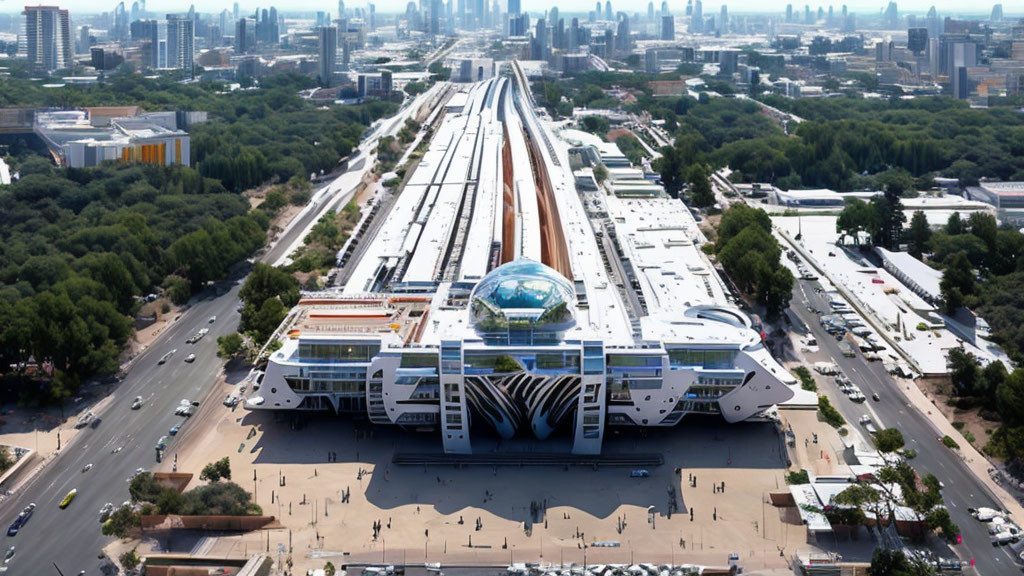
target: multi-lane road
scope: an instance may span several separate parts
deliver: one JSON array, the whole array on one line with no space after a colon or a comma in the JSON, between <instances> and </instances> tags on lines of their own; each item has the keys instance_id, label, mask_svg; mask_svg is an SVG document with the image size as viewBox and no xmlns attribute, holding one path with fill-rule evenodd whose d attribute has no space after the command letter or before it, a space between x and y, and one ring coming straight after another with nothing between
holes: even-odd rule
<instances>
[{"instance_id":1,"label":"multi-lane road","mask_svg":"<svg viewBox=\"0 0 1024 576\"><path fill-rule=\"evenodd\" d=\"M991 545L985 524L978 522L968 514L968 509L983 506L999 509L1000 505L966 466L960 457L939 441L940 434L920 411L909 403L881 362L869 362L859 353L853 358L843 357L836 340L825 332L819 322L819 311L830 310L828 300L814 290L821 286L815 282L797 280L790 309L816 338L821 351L805 354L808 362L823 361L835 363L862 391L870 400L861 405L845 399L832 382L828 384L836 393L837 400L833 402L853 428L859 428L858 419L868 413L879 428L897 428L903 433L907 446L918 453L910 462L920 475L931 472L944 484L943 497L953 520L961 529L963 543L954 547L963 560L974 559L976 573L981 575L1020 574L1014 560L1014 548L1009 546L995 547ZM875 402L870 399L876 393L881 400Z\"/></svg>"},{"instance_id":2,"label":"multi-lane road","mask_svg":"<svg viewBox=\"0 0 1024 576\"><path fill-rule=\"evenodd\" d=\"M219 402L223 399L215 396L207 398L223 364L216 356L216 337L236 330L238 322L236 307L238 285L233 285L224 294L199 299L146 350L139 355L130 371L112 394L112 399L100 416L103 420L97 428L84 428L73 441L26 486L0 506L0 521L4 530L2 547L16 546L15 555L8 565L8 574L59 574L71 575L85 569L87 574L99 574L101 548L110 540L100 534L99 509L108 501L117 505L129 498L127 478L138 468L150 469L155 463L157 441L176 425L188 426L185 418L173 414L182 399ZM6 528L20 510L30 502L38 504L34 515L16 537L6 537ZM65 510L58 509L58 504L71 489L77 489L77 496ZM200 328L209 328L209 333L194 345L185 340ZM139 410L131 410L135 396L142 396L145 402ZM163 365L158 364L161 357L172 349L178 349ZM165 452L172 459L175 446L173 438ZM195 361L189 364L183 360L190 353L196 353ZM90 463L91 470L82 471ZM216 315L216 322L207 321Z\"/></svg>"}]
</instances>

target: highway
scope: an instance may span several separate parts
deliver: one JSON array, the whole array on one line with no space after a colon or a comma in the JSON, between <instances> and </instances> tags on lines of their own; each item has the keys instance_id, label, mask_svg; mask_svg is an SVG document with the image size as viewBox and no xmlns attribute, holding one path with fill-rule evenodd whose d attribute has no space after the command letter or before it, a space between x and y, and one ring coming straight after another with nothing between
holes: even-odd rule
<instances>
[{"instance_id":1,"label":"highway","mask_svg":"<svg viewBox=\"0 0 1024 576\"><path fill-rule=\"evenodd\" d=\"M827 300L815 291L818 283L797 279L789 312L807 326L818 342L821 351L804 354L808 364L819 361L834 362L862 391L869 399L863 404L857 404L845 398L829 377L827 386L833 391L834 403L847 421L849 428L860 428L859 432L866 436L857 421L862 414L870 415L878 428L897 428L903 433L907 447L916 451L917 457L909 461L921 476L931 471L944 485L943 496L953 520L961 529L963 543L953 547L964 562L974 558L976 565L973 571L984 576L1021 573L1014 560L1014 549L1008 546L995 547L991 545L985 524L977 521L968 514L967 508L987 507L1000 508L998 501L993 498L957 455L939 441L937 432L923 414L909 403L881 362L869 362L859 353L853 358L844 357L838 348L838 342L824 331L818 320L820 311L830 310ZM871 401L872 394L879 394L880 402Z\"/></svg>"}]
</instances>

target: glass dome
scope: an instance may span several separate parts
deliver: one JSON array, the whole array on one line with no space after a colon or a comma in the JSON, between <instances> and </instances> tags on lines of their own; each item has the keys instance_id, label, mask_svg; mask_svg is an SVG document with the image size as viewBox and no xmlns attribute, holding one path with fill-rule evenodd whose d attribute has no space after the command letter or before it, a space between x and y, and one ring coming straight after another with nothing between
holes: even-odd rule
<instances>
[{"instance_id":1,"label":"glass dome","mask_svg":"<svg viewBox=\"0 0 1024 576\"><path fill-rule=\"evenodd\" d=\"M538 262L527 259L520 259L505 264L493 270L476 285L470 299L470 320L476 331L489 340L506 340L510 343L529 343L542 340L554 340L574 325L575 292L571 283L556 271Z\"/></svg>"}]
</instances>

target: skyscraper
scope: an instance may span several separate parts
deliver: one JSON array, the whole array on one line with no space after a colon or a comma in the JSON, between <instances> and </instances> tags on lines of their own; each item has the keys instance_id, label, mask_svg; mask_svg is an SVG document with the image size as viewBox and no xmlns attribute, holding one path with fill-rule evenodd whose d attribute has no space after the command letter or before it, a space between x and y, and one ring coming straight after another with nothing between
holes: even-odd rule
<instances>
[{"instance_id":1,"label":"skyscraper","mask_svg":"<svg viewBox=\"0 0 1024 576\"><path fill-rule=\"evenodd\" d=\"M336 65L338 40L338 35L337 28L330 26L322 26L317 28L319 44L319 59L318 72L321 86L328 87L332 85L333 76Z\"/></svg>"},{"instance_id":2,"label":"skyscraper","mask_svg":"<svg viewBox=\"0 0 1024 576\"><path fill-rule=\"evenodd\" d=\"M647 13L647 17L648 21L654 21L655 10L654 5L652 0L648 4Z\"/></svg>"},{"instance_id":3,"label":"skyscraper","mask_svg":"<svg viewBox=\"0 0 1024 576\"><path fill-rule=\"evenodd\" d=\"M181 69L190 75L194 70L194 21L185 14L167 14L166 18L167 26L167 67Z\"/></svg>"},{"instance_id":4,"label":"skyscraper","mask_svg":"<svg viewBox=\"0 0 1024 576\"><path fill-rule=\"evenodd\" d=\"M614 20L613 16L612 5L610 0L606 0L605 7L605 16L606 20L612 21Z\"/></svg>"},{"instance_id":5,"label":"skyscraper","mask_svg":"<svg viewBox=\"0 0 1024 576\"><path fill-rule=\"evenodd\" d=\"M345 16L345 5L344 0L339 0L338 3L338 18L344 18Z\"/></svg>"},{"instance_id":6,"label":"skyscraper","mask_svg":"<svg viewBox=\"0 0 1024 576\"><path fill-rule=\"evenodd\" d=\"M993 6L990 19L994 22L1001 22L1003 19L1003 9L1002 4L998 3Z\"/></svg>"},{"instance_id":7,"label":"skyscraper","mask_svg":"<svg viewBox=\"0 0 1024 576\"><path fill-rule=\"evenodd\" d=\"M256 31L256 24L254 19L250 18L242 18L237 20L235 27L235 34L234 45L235 53L239 55L244 54L250 51L255 47Z\"/></svg>"},{"instance_id":8,"label":"skyscraper","mask_svg":"<svg viewBox=\"0 0 1024 576\"><path fill-rule=\"evenodd\" d=\"M548 52L547 29L545 18L541 18L537 20L532 46L531 58L535 60L546 60Z\"/></svg>"},{"instance_id":9,"label":"skyscraper","mask_svg":"<svg viewBox=\"0 0 1024 576\"><path fill-rule=\"evenodd\" d=\"M720 20L718 25L718 29L722 34L728 33L729 29L729 25L728 12L727 6L723 4L720 9Z\"/></svg>"},{"instance_id":10,"label":"skyscraper","mask_svg":"<svg viewBox=\"0 0 1024 576\"><path fill-rule=\"evenodd\" d=\"M786 7L785 18L785 22L790 24L793 20L793 8L792 4L787 4Z\"/></svg>"},{"instance_id":11,"label":"skyscraper","mask_svg":"<svg viewBox=\"0 0 1024 576\"><path fill-rule=\"evenodd\" d=\"M908 28L908 41L907 46L909 50L918 56L928 47L928 28Z\"/></svg>"},{"instance_id":12,"label":"skyscraper","mask_svg":"<svg viewBox=\"0 0 1024 576\"><path fill-rule=\"evenodd\" d=\"M50 6L26 6L23 14L25 18L25 55L37 70L48 72L70 68L73 64L73 47L70 28L69 11Z\"/></svg>"},{"instance_id":13,"label":"skyscraper","mask_svg":"<svg viewBox=\"0 0 1024 576\"><path fill-rule=\"evenodd\" d=\"M661 36L661 40L670 41L675 40L674 21L674 17L671 15L662 15Z\"/></svg>"},{"instance_id":14,"label":"skyscraper","mask_svg":"<svg viewBox=\"0 0 1024 576\"><path fill-rule=\"evenodd\" d=\"M703 27L704 23L703 21L702 4L701 0L695 0L693 7L693 11L690 22L689 32L696 34L699 34L703 32Z\"/></svg>"},{"instance_id":15,"label":"skyscraper","mask_svg":"<svg viewBox=\"0 0 1024 576\"><path fill-rule=\"evenodd\" d=\"M898 9L897 5L895 1L890 1L885 11L885 21L888 26L892 28L897 27L899 19Z\"/></svg>"}]
</instances>

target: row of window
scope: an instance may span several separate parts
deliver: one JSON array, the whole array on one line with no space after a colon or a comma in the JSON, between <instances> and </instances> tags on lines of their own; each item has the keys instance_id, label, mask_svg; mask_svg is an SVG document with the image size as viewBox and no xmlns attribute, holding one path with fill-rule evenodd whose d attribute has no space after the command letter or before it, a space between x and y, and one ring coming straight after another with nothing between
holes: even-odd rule
<instances>
[{"instance_id":1,"label":"row of window","mask_svg":"<svg viewBox=\"0 0 1024 576\"><path fill-rule=\"evenodd\" d=\"M300 359L304 361L337 361L368 362L380 352L380 344L356 344L300 342L298 350Z\"/></svg>"}]
</instances>

